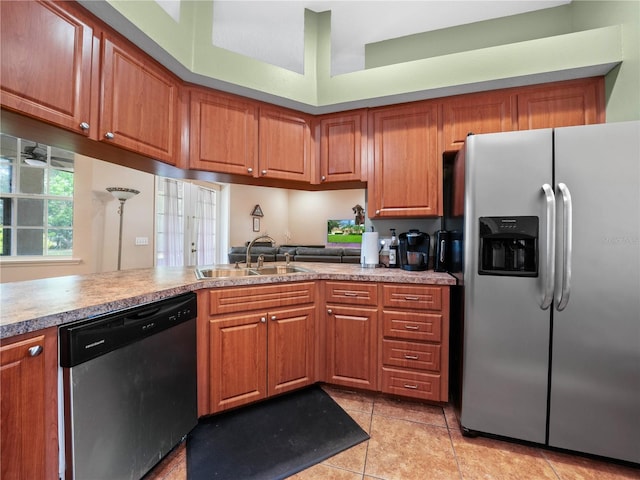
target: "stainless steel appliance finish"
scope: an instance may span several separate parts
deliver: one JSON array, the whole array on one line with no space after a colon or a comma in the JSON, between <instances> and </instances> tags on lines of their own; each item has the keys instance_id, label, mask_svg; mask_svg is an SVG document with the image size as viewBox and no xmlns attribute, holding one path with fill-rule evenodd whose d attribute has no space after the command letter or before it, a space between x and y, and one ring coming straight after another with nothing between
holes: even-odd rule
<instances>
[{"instance_id":1,"label":"stainless steel appliance finish","mask_svg":"<svg viewBox=\"0 0 640 480\"><path fill-rule=\"evenodd\" d=\"M180 442L197 423L196 374L196 303L194 293L184 295L60 328L60 358L63 369L65 397L66 478L100 480L139 479Z\"/></svg>"},{"instance_id":2,"label":"stainless steel appliance finish","mask_svg":"<svg viewBox=\"0 0 640 480\"><path fill-rule=\"evenodd\" d=\"M636 463L640 460L640 223L640 121L597 125L468 136L466 150L464 241L464 339L461 412L461 424L464 430L494 434ZM538 217L537 276L517 276L503 271L500 275L480 274L480 217Z\"/></svg>"}]
</instances>

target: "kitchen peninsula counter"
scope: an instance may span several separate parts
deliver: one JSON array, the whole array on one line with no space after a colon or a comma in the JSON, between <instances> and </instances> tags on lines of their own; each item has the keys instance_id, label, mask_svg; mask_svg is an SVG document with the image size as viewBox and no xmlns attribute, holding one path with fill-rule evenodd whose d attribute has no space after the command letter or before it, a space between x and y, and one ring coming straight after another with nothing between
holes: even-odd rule
<instances>
[{"instance_id":1,"label":"kitchen peninsula counter","mask_svg":"<svg viewBox=\"0 0 640 480\"><path fill-rule=\"evenodd\" d=\"M83 275L78 275L0 284L0 339L35 331L138 305L205 288L229 287L247 285L258 285L309 280L329 280L407 283L439 285L456 285L456 280L452 275L431 271L411 272L398 269L378 268L361 268L358 264L308 263L294 263L314 271L310 272L280 275L261 275L226 278L196 279L193 267L165 267L129 270Z\"/></svg>"}]
</instances>

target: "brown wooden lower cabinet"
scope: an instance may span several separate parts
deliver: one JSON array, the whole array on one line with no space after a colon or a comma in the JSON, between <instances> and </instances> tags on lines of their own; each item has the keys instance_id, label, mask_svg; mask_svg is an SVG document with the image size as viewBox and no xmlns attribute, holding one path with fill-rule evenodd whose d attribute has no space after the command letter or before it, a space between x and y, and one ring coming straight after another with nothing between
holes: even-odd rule
<instances>
[{"instance_id":1,"label":"brown wooden lower cabinet","mask_svg":"<svg viewBox=\"0 0 640 480\"><path fill-rule=\"evenodd\" d=\"M377 308L349 307L329 304L326 309L327 329L327 360L328 364L327 383L370 390L377 390Z\"/></svg>"},{"instance_id":2,"label":"brown wooden lower cabinet","mask_svg":"<svg viewBox=\"0 0 640 480\"><path fill-rule=\"evenodd\" d=\"M449 286L341 281L324 281L213 289L198 293L202 303L199 309L199 414L204 415L243 405L306 386L321 380L329 384L438 402L448 401L449 349ZM316 288L321 288L324 307L316 313Z\"/></svg>"},{"instance_id":3,"label":"brown wooden lower cabinet","mask_svg":"<svg viewBox=\"0 0 640 480\"><path fill-rule=\"evenodd\" d=\"M0 464L0 478L9 480L58 479L57 392L57 331L55 327L27 335L23 335L4 341L0 350L0 410L1 414L0 443L1 447Z\"/></svg>"},{"instance_id":4,"label":"brown wooden lower cabinet","mask_svg":"<svg viewBox=\"0 0 640 480\"><path fill-rule=\"evenodd\" d=\"M314 282L302 282L293 284L223 289L214 289L201 294L199 298L209 302L208 308L199 308L199 337L206 335L207 341L199 340L199 415L215 413L309 385L315 382L315 311L314 294L316 286ZM307 305L295 305L297 299ZM222 311L239 313L227 314L217 314Z\"/></svg>"},{"instance_id":5,"label":"brown wooden lower cabinet","mask_svg":"<svg viewBox=\"0 0 640 480\"><path fill-rule=\"evenodd\" d=\"M449 351L449 287L443 286L395 284L382 284L382 304L381 325L382 333L380 363L380 388L382 392L433 401L444 402L448 401Z\"/></svg>"}]
</instances>

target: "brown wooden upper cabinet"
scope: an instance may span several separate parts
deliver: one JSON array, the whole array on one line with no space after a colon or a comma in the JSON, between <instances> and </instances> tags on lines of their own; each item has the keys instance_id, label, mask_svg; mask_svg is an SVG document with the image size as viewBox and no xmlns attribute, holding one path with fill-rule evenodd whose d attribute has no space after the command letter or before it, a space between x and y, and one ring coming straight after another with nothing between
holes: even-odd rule
<instances>
[{"instance_id":1,"label":"brown wooden upper cabinet","mask_svg":"<svg viewBox=\"0 0 640 480\"><path fill-rule=\"evenodd\" d=\"M179 80L171 75L147 56L128 45L123 44L118 38L104 35L102 48L101 89L100 139L156 159L176 165L180 150L180 136L181 128L179 112Z\"/></svg>"},{"instance_id":2,"label":"brown wooden upper cabinet","mask_svg":"<svg viewBox=\"0 0 640 480\"><path fill-rule=\"evenodd\" d=\"M281 108L262 105L259 111L259 142L258 173L260 177L272 178L307 182L311 183L312 155L310 126L311 117L301 113Z\"/></svg>"},{"instance_id":3,"label":"brown wooden upper cabinet","mask_svg":"<svg viewBox=\"0 0 640 480\"><path fill-rule=\"evenodd\" d=\"M604 77L594 77L585 79L541 85L520 90L517 95L518 121L518 129L522 130L592 124L605 122L604 81Z\"/></svg>"},{"instance_id":4,"label":"brown wooden upper cabinet","mask_svg":"<svg viewBox=\"0 0 640 480\"><path fill-rule=\"evenodd\" d=\"M429 217L441 214L439 197L442 162L438 138L438 103L427 101L407 105L375 109L371 110L369 120L369 133L373 155L373 171L369 172L368 199L369 204L368 213L369 218L400 217Z\"/></svg>"},{"instance_id":5,"label":"brown wooden upper cabinet","mask_svg":"<svg viewBox=\"0 0 640 480\"><path fill-rule=\"evenodd\" d=\"M506 91L493 91L457 96L443 99L443 123L444 151L459 150L464 144L466 137L469 133L479 134L509 131L513 129L512 122L512 116L511 95Z\"/></svg>"},{"instance_id":6,"label":"brown wooden upper cabinet","mask_svg":"<svg viewBox=\"0 0 640 480\"><path fill-rule=\"evenodd\" d=\"M223 173L255 176L257 167L258 135L258 106L256 102L222 94L195 89L191 94L190 133L190 146L189 167L194 169L212 171Z\"/></svg>"},{"instance_id":7,"label":"brown wooden upper cabinet","mask_svg":"<svg viewBox=\"0 0 640 480\"><path fill-rule=\"evenodd\" d=\"M46 2L2 2L0 4L0 39L2 46L2 56L0 80L0 96L2 106L88 136L91 128L90 121L92 49L93 30L79 9L68 3L63 8L57 4Z\"/></svg>"},{"instance_id":8,"label":"brown wooden upper cabinet","mask_svg":"<svg viewBox=\"0 0 640 480\"><path fill-rule=\"evenodd\" d=\"M347 181L366 181L366 166L367 150L366 139L367 111L362 109L357 111L347 112L320 116L317 122L316 141L319 146L320 172L320 182L325 183Z\"/></svg>"}]
</instances>

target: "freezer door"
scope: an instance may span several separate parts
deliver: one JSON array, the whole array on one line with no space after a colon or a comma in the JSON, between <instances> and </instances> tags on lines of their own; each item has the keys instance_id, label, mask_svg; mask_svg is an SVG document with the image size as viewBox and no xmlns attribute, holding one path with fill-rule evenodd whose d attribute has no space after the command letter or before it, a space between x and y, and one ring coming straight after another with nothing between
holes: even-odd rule
<instances>
[{"instance_id":1,"label":"freezer door","mask_svg":"<svg viewBox=\"0 0 640 480\"><path fill-rule=\"evenodd\" d=\"M571 275L568 303L563 311L554 311L549 433L549 445L634 462L640 461L640 122L625 122L579 127L560 128L555 131L555 181L566 185L570 193L573 213ZM556 284L561 284L564 258L562 253L563 237L562 199L558 196L559 277Z\"/></svg>"},{"instance_id":2,"label":"freezer door","mask_svg":"<svg viewBox=\"0 0 640 480\"><path fill-rule=\"evenodd\" d=\"M467 138L465 176L465 230L464 261L465 307L461 425L466 429L544 443L546 434L550 309L542 310L543 288L550 273L546 260L548 256L546 240L551 233L547 228L547 197L541 186L552 186L552 130L540 130L471 136ZM479 217L538 216L538 251L539 271L536 277L479 275Z\"/></svg>"}]
</instances>

